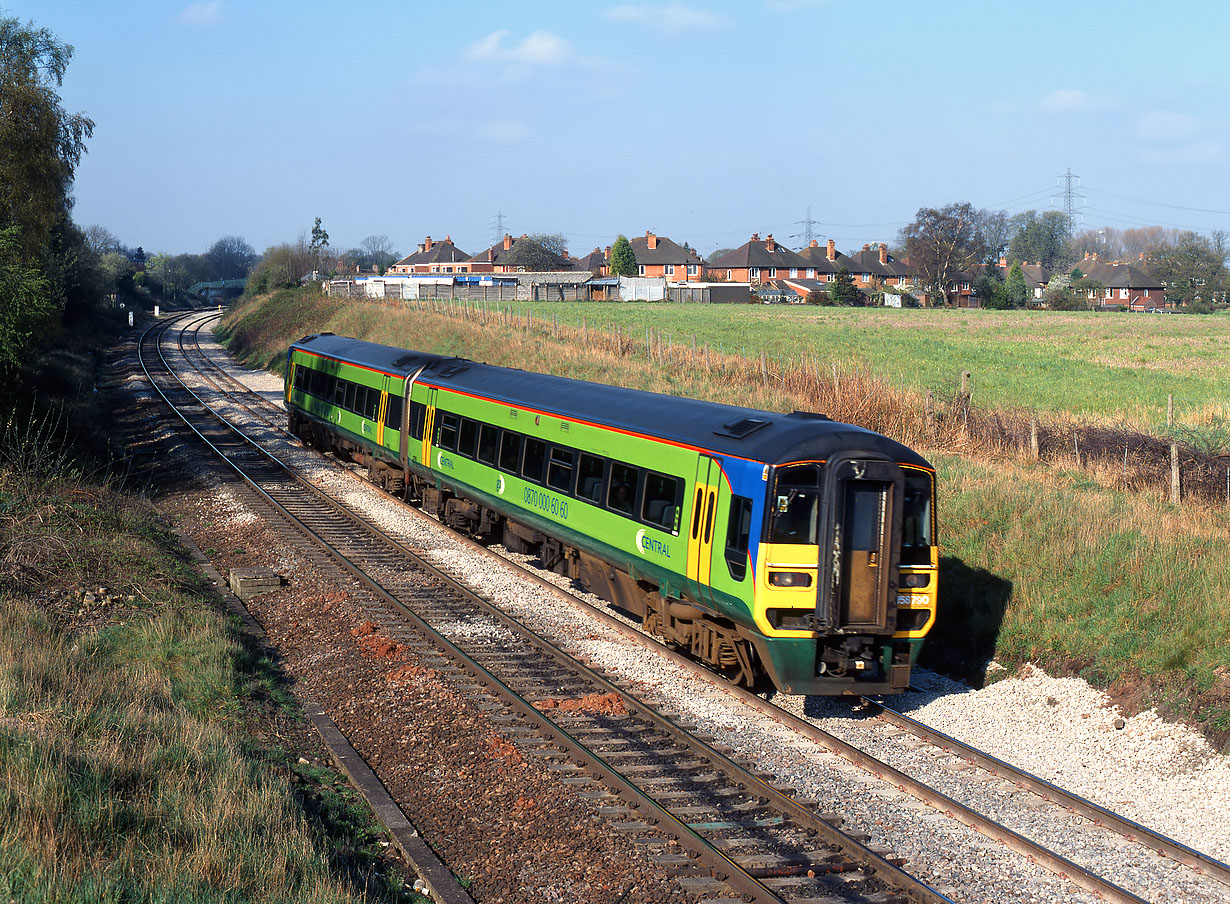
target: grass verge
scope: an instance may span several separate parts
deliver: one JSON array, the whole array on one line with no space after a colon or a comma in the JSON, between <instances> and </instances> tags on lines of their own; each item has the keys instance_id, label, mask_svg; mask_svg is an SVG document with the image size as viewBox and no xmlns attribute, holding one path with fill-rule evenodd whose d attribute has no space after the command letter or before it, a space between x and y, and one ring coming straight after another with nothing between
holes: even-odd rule
<instances>
[{"instance_id":1,"label":"grass verge","mask_svg":"<svg viewBox=\"0 0 1230 904\"><path fill-rule=\"evenodd\" d=\"M378 342L604 382L778 410L806 408L879 430L913 445L936 462L940 478L941 616L924 652L924 662L977 684L992 657L1010 669L1032 660L1059 674L1076 674L1114 692L1131 711L1149 705L1199 726L1220 749L1230 741L1230 620L1223 603L1230 595L1230 563L1224 553L1229 520L1224 510L1196 505L1172 507L1157 494L1118 489L1064 464L1033 463L1010 454L988 454L926 435L897 409L914 398L910 391L876 377L865 368L833 371L827 389L819 379L803 388L762 379L748 369L719 366L711 354L708 367L663 367L643 355L623 357L534 332L376 304L332 301L310 291L247 300L227 316L224 334L235 353L252 363L281 365L287 344L304 333L325 330ZM714 315L728 318L744 309L713 306ZM295 318L293 330L280 327L284 309Z\"/></svg>"},{"instance_id":2,"label":"grass verge","mask_svg":"<svg viewBox=\"0 0 1230 904\"><path fill-rule=\"evenodd\" d=\"M0 813L0 900L31 902L242 902L420 901L383 858L385 847L372 815L336 774L300 761L297 752L262 738L262 723L299 718L274 664L239 633L153 509L139 499L85 479L71 450L55 446L50 427L14 428L12 419L0 447Z\"/></svg>"}]
</instances>

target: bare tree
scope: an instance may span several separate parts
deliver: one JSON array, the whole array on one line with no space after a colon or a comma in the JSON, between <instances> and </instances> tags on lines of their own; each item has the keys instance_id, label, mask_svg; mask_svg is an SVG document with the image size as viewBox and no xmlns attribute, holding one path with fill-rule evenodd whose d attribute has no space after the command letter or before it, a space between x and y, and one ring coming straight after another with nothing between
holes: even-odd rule
<instances>
[{"instance_id":1,"label":"bare tree","mask_svg":"<svg viewBox=\"0 0 1230 904\"><path fill-rule=\"evenodd\" d=\"M951 299L949 288L958 274L966 271L984 257L986 245L985 240L978 230L979 212L967 202L947 204L944 208L920 208L914 221L902 229L899 239L908 251L910 262L918 271L922 283L933 297L943 297L947 304Z\"/></svg>"},{"instance_id":2,"label":"bare tree","mask_svg":"<svg viewBox=\"0 0 1230 904\"><path fill-rule=\"evenodd\" d=\"M213 278L218 279L244 278L259 258L254 249L241 236L223 236L213 244L205 255L208 261Z\"/></svg>"},{"instance_id":3,"label":"bare tree","mask_svg":"<svg viewBox=\"0 0 1230 904\"><path fill-rule=\"evenodd\" d=\"M400 258L400 254L387 235L368 235L360 244L364 262L376 267L379 273L383 274L389 266Z\"/></svg>"}]
</instances>

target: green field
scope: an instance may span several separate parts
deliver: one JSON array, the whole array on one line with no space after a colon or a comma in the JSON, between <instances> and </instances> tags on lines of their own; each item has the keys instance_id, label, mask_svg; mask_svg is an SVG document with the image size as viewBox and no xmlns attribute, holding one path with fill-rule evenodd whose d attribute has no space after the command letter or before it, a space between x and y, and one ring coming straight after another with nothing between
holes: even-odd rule
<instances>
[{"instance_id":1,"label":"green field","mask_svg":"<svg viewBox=\"0 0 1230 904\"><path fill-rule=\"evenodd\" d=\"M963 369L973 374L975 405L996 408L1022 408L1131 423L1153 430L1166 422L1167 395L1174 395L1177 418L1192 423L1227 414L1226 362L1230 354L1230 316L865 308L820 308L808 306L736 306L561 302L511 305L514 311L532 311L535 319L576 326L584 317L589 328L607 328L614 322L624 334L643 342L647 327L676 344L709 343L712 348L752 357L807 356L846 367L861 366L895 384L949 396L957 389Z\"/></svg>"}]
</instances>

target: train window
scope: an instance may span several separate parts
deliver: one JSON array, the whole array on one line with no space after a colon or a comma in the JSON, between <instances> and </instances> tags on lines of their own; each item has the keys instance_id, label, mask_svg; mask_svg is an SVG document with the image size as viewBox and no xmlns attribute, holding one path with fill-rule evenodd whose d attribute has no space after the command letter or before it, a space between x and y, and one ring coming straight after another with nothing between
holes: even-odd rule
<instances>
[{"instance_id":1,"label":"train window","mask_svg":"<svg viewBox=\"0 0 1230 904\"><path fill-rule=\"evenodd\" d=\"M421 403L411 401L410 405L409 420L409 431L413 439L422 441L423 435L426 410L426 406Z\"/></svg>"},{"instance_id":2,"label":"train window","mask_svg":"<svg viewBox=\"0 0 1230 904\"><path fill-rule=\"evenodd\" d=\"M475 421L468 419L462 419L460 429L457 450L460 454L470 458L474 458L477 443L478 425Z\"/></svg>"},{"instance_id":3,"label":"train window","mask_svg":"<svg viewBox=\"0 0 1230 904\"><path fill-rule=\"evenodd\" d=\"M499 459L499 465L500 469L510 473L516 473L518 468L522 441L523 437L519 434L511 431L504 431L501 440Z\"/></svg>"},{"instance_id":4,"label":"train window","mask_svg":"<svg viewBox=\"0 0 1230 904\"><path fill-rule=\"evenodd\" d=\"M310 380L310 371L303 365L296 364L294 374L293 387L298 390L303 391Z\"/></svg>"},{"instance_id":5,"label":"train window","mask_svg":"<svg viewBox=\"0 0 1230 904\"><path fill-rule=\"evenodd\" d=\"M579 460L576 495L581 498L596 503L600 503L603 489L603 479L605 472L605 461L590 455L582 453Z\"/></svg>"},{"instance_id":6,"label":"train window","mask_svg":"<svg viewBox=\"0 0 1230 904\"><path fill-rule=\"evenodd\" d=\"M547 485L565 493L571 493L574 465L577 453L570 448L562 447L553 447L547 471Z\"/></svg>"},{"instance_id":7,"label":"train window","mask_svg":"<svg viewBox=\"0 0 1230 904\"><path fill-rule=\"evenodd\" d=\"M904 490L904 509L900 565L929 565L932 542L932 514L931 510L932 494L930 477L925 474L907 471Z\"/></svg>"},{"instance_id":8,"label":"train window","mask_svg":"<svg viewBox=\"0 0 1230 904\"><path fill-rule=\"evenodd\" d=\"M311 376L308 391L311 394L321 398L325 398L329 395L330 377L321 371L311 369L310 374Z\"/></svg>"},{"instance_id":9,"label":"train window","mask_svg":"<svg viewBox=\"0 0 1230 904\"><path fill-rule=\"evenodd\" d=\"M384 422L389 427L400 430L403 406L403 397L389 393Z\"/></svg>"},{"instance_id":10,"label":"train window","mask_svg":"<svg viewBox=\"0 0 1230 904\"><path fill-rule=\"evenodd\" d=\"M612 462L611 477L607 500L607 507L614 511L629 515L633 515L639 473L636 468L617 462Z\"/></svg>"},{"instance_id":11,"label":"train window","mask_svg":"<svg viewBox=\"0 0 1230 904\"><path fill-rule=\"evenodd\" d=\"M459 419L457 415L449 413L441 412L439 422L438 434L436 444L444 449L455 450L457 446L458 423Z\"/></svg>"},{"instance_id":12,"label":"train window","mask_svg":"<svg viewBox=\"0 0 1230 904\"><path fill-rule=\"evenodd\" d=\"M526 479L542 484L547 457L547 444L541 440L527 437L525 443L525 448L522 465L522 474Z\"/></svg>"},{"instance_id":13,"label":"train window","mask_svg":"<svg viewBox=\"0 0 1230 904\"><path fill-rule=\"evenodd\" d=\"M338 378L336 381L333 397L334 404L339 407L344 407L348 382Z\"/></svg>"},{"instance_id":14,"label":"train window","mask_svg":"<svg viewBox=\"0 0 1230 904\"><path fill-rule=\"evenodd\" d=\"M820 465L798 465L780 469L777 477L770 531L770 542L815 545L818 541L821 470Z\"/></svg>"},{"instance_id":15,"label":"train window","mask_svg":"<svg viewBox=\"0 0 1230 904\"><path fill-rule=\"evenodd\" d=\"M368 420L375 421L379 418L379 406L382 393L380 389L368 388L366 415Z\"/></svg>"},{"instance_id":16,"label":"train window","mask_svg":"<svg viewBox=\"0 0 1230 904\"><path fill-rule=\"evenodd\" d=\"M731 502L725 550L725 557L731 577L737 581L743 581L746 575L752 512L752 502L750 498L734 495Z\"/></svg>"},{"instance_id":17,"label":"train window","mask_svg":"<svg viewBox=\"0 0 1230 904\"><path fill-rule=\"evenodd\" d=\"M679 507L677 503L680 481L675 478L650 472L646 476L642 505L642 520L672 531L676 531L676 517Z\"/></svg>"},{"instance_id":18,"label":"train window","mask_svg":"<svg viewBox=\"0 0 1230 904\"><path fill-rule=\"evenodd\" d=\"M480 429L477 450L477 457L479 461L492 465L496 463L500 429L489 424L481 424Z\"/></svg>"},{"instance_id":19,"label":"train window","mask_svg":"<svg viewBox=\"0 0 1230 904\"><path fill-rule=\"evenodd\" d=\"M346 385L346 392L345 399L342 406L346 409L353 412L357 412L358 408L356 404L356 397L361 387L349 381Z\"/></svg>"}]
</instances>

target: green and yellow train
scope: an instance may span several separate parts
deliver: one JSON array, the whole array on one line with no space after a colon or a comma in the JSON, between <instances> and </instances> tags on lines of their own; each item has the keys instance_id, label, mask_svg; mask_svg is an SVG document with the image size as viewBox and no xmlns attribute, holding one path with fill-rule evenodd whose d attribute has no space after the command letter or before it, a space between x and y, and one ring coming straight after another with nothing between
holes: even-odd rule
<instances>
[{"instance_id":1,"label":"green and yellow train","mask_svg":"<svg viewBox=\"0 0 1230 904\"><path fill-rule=\"evenodd\" d=\"M876 433L809 413L780 414L549 376L369 343L325 333L303 338L288 351L285 392L290 430L311 445L366 466L370 479L469 536L501 542L515 552L537 553L546 565L643 620L646 628L748 686L766 678L783 692L798 694L891 693L903 691L936 611L938 553L935 544L935 471L925 460L903 445Z\"/></svg>"}]
</instances>

